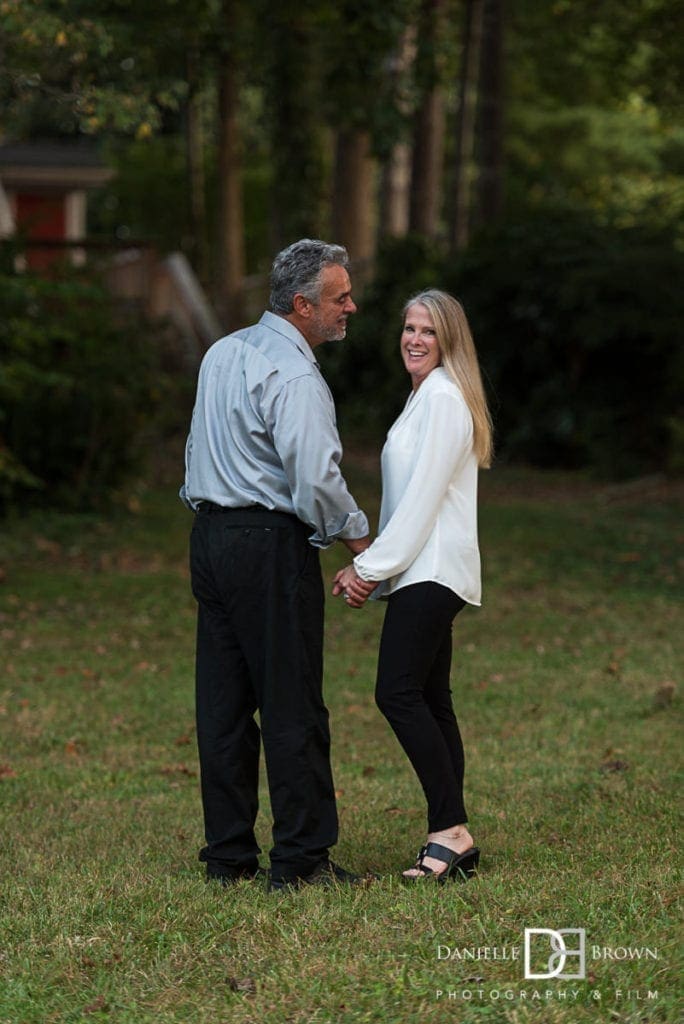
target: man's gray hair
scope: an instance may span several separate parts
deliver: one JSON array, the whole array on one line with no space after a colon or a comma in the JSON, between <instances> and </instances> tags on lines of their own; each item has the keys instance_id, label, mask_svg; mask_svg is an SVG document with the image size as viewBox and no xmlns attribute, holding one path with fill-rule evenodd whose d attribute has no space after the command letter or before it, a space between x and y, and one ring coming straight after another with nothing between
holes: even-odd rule
<instances>
[{"instance_id":1,"label":"man's gray hair","mask_svg":"<svg viewBox=\"0 0 684 1024\"><path fill-rule=\"evenodd\" d=\"M339 265L348 270L350 257L344 247L319 240L301 239L281 251L274 259L270 277L271 290L270 299L270 308L274 313L287 314L293 311L293 301L295 294L301 294L314 304L319 304L321 288L321 272L327 265Z\"/></svg>"}]
</instances>

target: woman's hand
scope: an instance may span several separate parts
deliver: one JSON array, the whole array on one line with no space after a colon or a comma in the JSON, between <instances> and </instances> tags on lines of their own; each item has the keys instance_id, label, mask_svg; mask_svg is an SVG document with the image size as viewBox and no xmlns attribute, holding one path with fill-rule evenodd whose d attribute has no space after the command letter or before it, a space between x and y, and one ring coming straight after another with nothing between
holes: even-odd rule
<instances>
[{"instance_id":1,"label":"woman's hand","mask_svg":"<svg viewBox=\"0 0 684 1024\"><path fill-rule=\"evenodd\" d=\"M348 606L354 608L361 608L370 594L377 586L377 582L365 581L359 577L353 565L349 565L337 573L334 579L332 591L334 596L342 595Z\"/></svg>"}]
</instances>

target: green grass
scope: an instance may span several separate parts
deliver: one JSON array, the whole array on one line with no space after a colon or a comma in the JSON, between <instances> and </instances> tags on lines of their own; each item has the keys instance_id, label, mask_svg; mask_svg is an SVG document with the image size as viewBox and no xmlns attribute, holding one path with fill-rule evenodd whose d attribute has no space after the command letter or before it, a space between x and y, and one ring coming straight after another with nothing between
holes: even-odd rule
<instances>
[{"instance_id":1,"label":"green grass","mask_svg":"<svg viewBox=\"0 0 684 1024\"><path fill-rule=\"evenodd\" d=\"M383 880L367 889L271 895L252 882L225 891L206 885L197 858L202 832L193 726L193 607L185 564L189 519L170 488L141 493L139 512L120 511L108 519L37 513L5 523L0 543L0 643L3 647L0 686L0 1023L17 1024L115 1021L124 1024L343 1024L347 1022L646 1022L679 1022L677 789L681 668L681 502L677 488L647 484L634 491L591 486L578 478L496 470L483 476L481 522L486 597L482 610L466 609L456 622L453 688L467 753L467 797L472 832L483 851L480 878L466 885L405 887L397 878L424 839L425 803L407 762L372 698L381 606L352 611L331 598L327 608L326 682L342 830L334 858L352 869L380 871ZM525 927L586 928L587 980L525 981L521 961L439 959L438 952L522 947ZM373 460L348 468L354 491L373 512L378 508ZM620 960L592 957L595 947L656 949L658 959ZM269 848L268 798L264 787L258 837ZM335 547L323 556L327 580L346 559Z\"/></svg>"}]
</instances>

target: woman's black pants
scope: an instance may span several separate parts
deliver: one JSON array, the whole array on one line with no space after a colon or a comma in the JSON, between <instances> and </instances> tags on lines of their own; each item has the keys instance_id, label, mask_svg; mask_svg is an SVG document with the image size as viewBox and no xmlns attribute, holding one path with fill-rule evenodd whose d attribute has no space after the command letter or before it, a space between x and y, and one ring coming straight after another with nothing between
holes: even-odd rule
<instances>
[{"instance_id":1,"label":"woman's black pants","mask_svg":"<svg viewBox=\"0 0 684 1024\"><path fill-rule=\"evenodd\" d=\"M401 588L389 596L381 638L375 701L387 719L409 759L424 790L428 806L428 832L440 831L468 821L463 798L464 756L462 739L453 709L449 681L452 650L452 621L466 603L446 586L432 582L424 582Z\"/></svg>"}]
</instances>

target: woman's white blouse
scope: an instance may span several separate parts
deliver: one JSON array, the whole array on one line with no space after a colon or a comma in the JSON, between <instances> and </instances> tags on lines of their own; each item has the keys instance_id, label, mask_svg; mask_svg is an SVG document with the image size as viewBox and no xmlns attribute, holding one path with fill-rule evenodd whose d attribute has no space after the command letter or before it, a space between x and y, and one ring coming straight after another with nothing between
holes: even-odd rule
<instances>
[{"instance_id":1,"label":"woman's white blouse","mask_svg":"<svg viewBox=\"0 0 684 1024\"><path fill-rule=\"evenodd\" d=\"M371 596L379 598L414 583L432 581L445 585L470 604L479 605L481 600L481 575L477 531L477 491L478 467L472 444L473 430L472 417L460 390L442 367L436 367L410 396L402 412L388 433L381 460L383 489L378 536L366 551L355 557L354 566L363 580L382 581Z\"/></svg>"}]
</instances>

